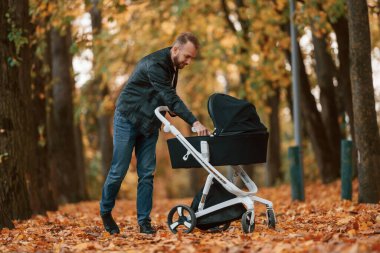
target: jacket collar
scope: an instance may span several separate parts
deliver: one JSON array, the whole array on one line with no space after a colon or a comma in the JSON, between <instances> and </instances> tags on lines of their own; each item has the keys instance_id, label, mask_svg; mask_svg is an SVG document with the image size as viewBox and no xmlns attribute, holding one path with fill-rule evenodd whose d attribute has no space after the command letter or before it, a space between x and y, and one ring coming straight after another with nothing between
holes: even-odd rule
<instances>
[{"instance_id":1,"label":"jacket collar","mask_svg":"<svg viewBox=\"0 0 380 253\"><path fill-rule=\"evenodd\" d=\"M167 49L166 47L166 52L168 61L174 72L176 71L172 60L171 57L171 48L173 47L168 47Z\"/></svg>"}]
</instances>

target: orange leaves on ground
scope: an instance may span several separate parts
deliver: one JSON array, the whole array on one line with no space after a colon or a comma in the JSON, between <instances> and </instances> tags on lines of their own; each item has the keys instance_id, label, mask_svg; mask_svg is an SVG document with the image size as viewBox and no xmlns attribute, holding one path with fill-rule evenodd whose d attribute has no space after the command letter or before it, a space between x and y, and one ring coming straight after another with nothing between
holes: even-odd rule
<instances>
[{"instance_id":1,"label":"orange leaves on ground","mask_svg":"<svg viewBox=\"0 0 380 253\"><path fill-rule=\"evenodd\" d=\"M192 199L179 199L175 200L155 199L152 215L153 224L159 232L153 236L139 234L136 219L135 201L129 201L119 200L114 212L114 216L121 229L121 235L111 236L102 229L97 202L85 202L63 206L56 212L50 212L45 216L38 215L29 220L15 222L16 230L4 229L0 231L0 252L162 252L337 252L380 252L380 205L359 204L349 201L341 201L339 195L340 183L336 182L327 186L315 183L306 187L306 203L290 202L290 187L285 185L277 188L267 189L260 189L258 196L266 198L273 201L278 223L275 230L267 229L265 207L256 205L256 227L253 234L243 234L239 221L233 222L229 230L219 233L210 233L196 229L190 234L172 234L166 226L166 215L172 207L178 204L190 204ZM357 188L356 182L353 189Z\"/></svg>"}]
</instances>

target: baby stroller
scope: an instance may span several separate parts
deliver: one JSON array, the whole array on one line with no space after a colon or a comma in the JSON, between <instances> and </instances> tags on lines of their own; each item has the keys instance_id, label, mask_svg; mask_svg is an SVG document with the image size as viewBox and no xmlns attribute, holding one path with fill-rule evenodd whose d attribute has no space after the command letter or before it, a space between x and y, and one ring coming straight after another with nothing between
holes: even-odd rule
<instances>
[{"instance_id":1,"label":"baby stroller","mask_svg":"<svg viewBox=\"0 0 380 253\"><path fill-rule=\"evenodd\" d=\"M272 202L256 196L258 188L243 169L242 165L266 162L268 134L266 127L262 124L253 105L246 101L237 99L228 95L216 93L211 96L208 101L208 110L215 127L214 133L210 136L185 137L160 113L170 110L165 106L156 107L155 113L164 125L164 132L171 132L176 138L167 140L171 162L173 168L204 168L209 174L203 188L195 197L191 206L179 205L171 209L168 215L168 227L174 234L181 230L184 233L189 233L196 227L202 230L226 230L232 221L241 219L242 228L245 233L250 233L254 231L255 223L254 203L258 202L266 205L267 224L269 228L275 228L276 220ZM230 165L235 172L231 182L213 166ZM240 190L234 183L239 176L249 191Z\"/></svg>"}]
</instances>

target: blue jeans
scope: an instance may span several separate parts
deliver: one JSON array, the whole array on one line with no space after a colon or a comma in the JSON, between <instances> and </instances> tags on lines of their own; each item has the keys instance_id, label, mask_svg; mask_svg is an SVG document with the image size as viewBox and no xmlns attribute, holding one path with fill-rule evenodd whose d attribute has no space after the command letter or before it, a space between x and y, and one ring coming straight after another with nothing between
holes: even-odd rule
<instances>
[{"instance_id":1,"label":"blue jeans","mask_svg":"<svg viewBox=\"0 0 380 253\"><path fill-rule=\"evenodd\" d=\"M102 198L100 202L100 214L110 213L115 205L115 200L119 191L122 182L128 170L134 147L137 161L138 184L137 189L137 213L138 223L141 224L145 221L150 221L150 213L152 209L153 181L156 164L156 154L155 150L158 137L158 131L148 137L145 136L136 129L133 124L128 121L125 117L116 110L114 117L113 155L111 167L103 187L102 194Z\"/></svg>"}]
</instances>

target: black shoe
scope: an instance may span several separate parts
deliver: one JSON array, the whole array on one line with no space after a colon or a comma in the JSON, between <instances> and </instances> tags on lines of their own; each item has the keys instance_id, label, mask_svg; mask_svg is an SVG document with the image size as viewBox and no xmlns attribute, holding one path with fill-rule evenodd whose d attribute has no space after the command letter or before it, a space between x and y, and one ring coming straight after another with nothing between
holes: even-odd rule
<instances>
[{"instance_id":1,"label":"black shoe","mask_svg":"<svg viewBox=\"0 0 380 253\"><path fill-rule=\"evenodd\" d=\"M140 227L140 233L151 234L157 233L156 232L156 230L152 227L150 222L148 221L146 221L139 225Z\"/></svg>"},{"instance_id":2,"label":"black shoe","mask_svg":"<svg viewBox=\"0 0 380 253\"><path fill-rule=\"evenodd\" d=\"M112 213L108 213L101 215L101 216L105 230L111 234L111 235L115 234L119 234L120 232L119 228L113 218L111 214Z\"/></svg>"}]
</instances>

